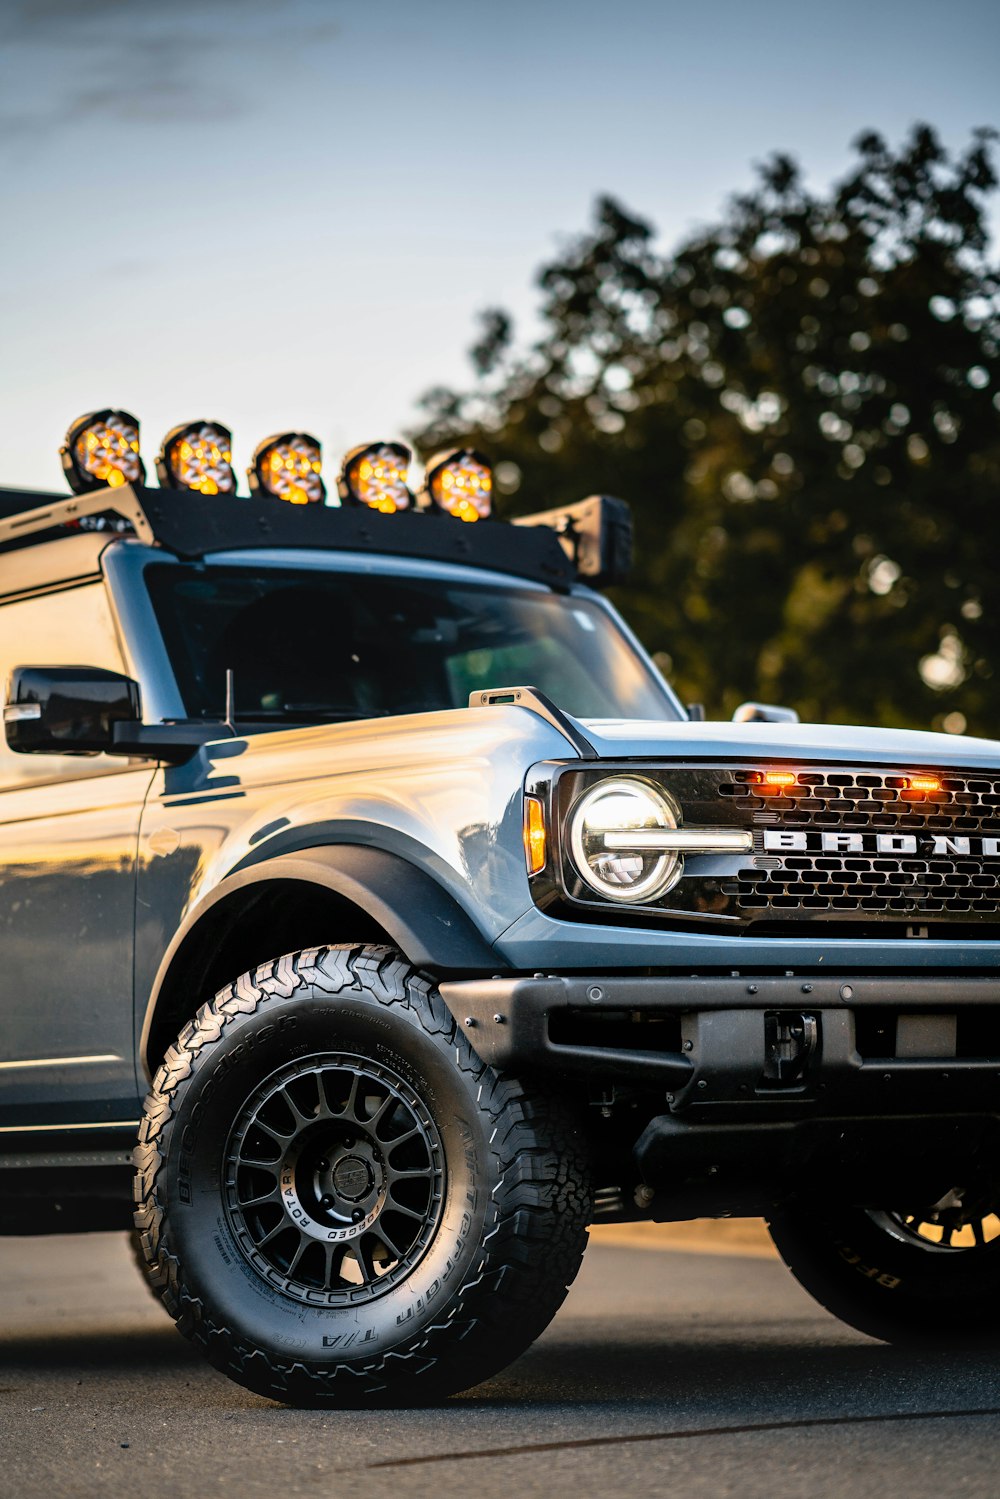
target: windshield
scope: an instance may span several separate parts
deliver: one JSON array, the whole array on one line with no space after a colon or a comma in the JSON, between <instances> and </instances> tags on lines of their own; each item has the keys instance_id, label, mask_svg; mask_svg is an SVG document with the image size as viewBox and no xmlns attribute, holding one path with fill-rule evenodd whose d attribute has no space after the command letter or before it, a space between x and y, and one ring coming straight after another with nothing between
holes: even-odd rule
<instances>
[{"instance_id":1,"label":"windshield","mask_svg":"<svg viewBox=\"0 0 1000 1499\"><path fill-rule=\"evenodd\" d=\"M443 578L297 569L152 564L145 570L148 588L188 716L215 719L224 716L226 671L233 669L237 720L341 720L465 707L473 690L523 684L537 687L577 717L678 718L676 706L659 678L600 605L591 600L522 587L449 581Z\"/></svg>"}]
</instances>

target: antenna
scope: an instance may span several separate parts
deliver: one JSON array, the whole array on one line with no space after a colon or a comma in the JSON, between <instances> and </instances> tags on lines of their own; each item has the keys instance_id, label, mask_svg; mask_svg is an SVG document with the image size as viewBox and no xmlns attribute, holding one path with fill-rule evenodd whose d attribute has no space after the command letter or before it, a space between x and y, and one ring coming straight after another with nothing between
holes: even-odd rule
<instances>
[{"instance_id":1,"label":"antenna","mask_svg":"<svg viewBox=\"0 0 1000 1499\"><path fill-rule=\"evenodd\" d=\"M233 737L238 737L235 722L235 676L233 668L226 668L225 704L225 724Z\"/></svg>"}]
</instances>

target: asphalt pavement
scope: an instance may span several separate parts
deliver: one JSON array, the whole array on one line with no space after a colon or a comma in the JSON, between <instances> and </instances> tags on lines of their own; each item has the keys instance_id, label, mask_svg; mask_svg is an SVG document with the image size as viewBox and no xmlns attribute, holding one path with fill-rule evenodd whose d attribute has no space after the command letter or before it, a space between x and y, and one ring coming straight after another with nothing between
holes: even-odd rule
<instances>
[{"instance_id":1,"label":"asphalt pavement","mask_svg":"<svg viewBox=\"0 0 1000 1499\"><path fill-rule=\"evenodd\" d=\"M508 1371L473 1391L427 1410L344 1413L294 1411L255 1397L212 1370L176 1332L137 1276L124 1236L0 1240L0 1496L5 1499L238 1495L243 1498L452 1496L613 1496L847 1496L851 1499L999 1494L1000 1354L914 1356L870 1341L835 1322L798 1289L778 1262L758 1252L701 1254L603 1242L592 1245L566 1305L544 1337Z\"/></svg>"}]
</instances>

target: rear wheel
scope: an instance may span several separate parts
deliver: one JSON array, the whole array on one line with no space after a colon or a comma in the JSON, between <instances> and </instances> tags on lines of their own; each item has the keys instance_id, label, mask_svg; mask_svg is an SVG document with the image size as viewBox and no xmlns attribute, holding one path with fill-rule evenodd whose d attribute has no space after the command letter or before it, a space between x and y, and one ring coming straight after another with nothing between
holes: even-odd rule
<instances>
[{"instance_id":1,"label":"rear wheel","mask_svg":"<svg viewBox=\"0 0 1000 1499\"><path fill-rule=\"evenodd\" d=\"M1000 1190L992 1182L977 1189L954 1188L933 1205L906 1211L874 1211L858 1208L832 1209L802 1202L776 1212L767 1220L773 1241L793 1276L829 1311L860 1331L888 1342L930 1345L938 1344L997 1345L1000 1333Z\"/></svg>"},{"instance_id":2,"label":"rear wheel","mask_svg":"<svg viewBox=\"0 0 1000 1499\"><path fill-rule=\"evenodd\" d=\"M433 1399L477 1383L519 1355L549 1323L580 1263L591 1201L580 1135L563 1106L493 1072L477 1059L430 982L390 950L351 946L308 951L261 966L203 1008L168 1053L147 1099L137 1152L137 1225L150 1278L180 1327L227 1374L262 1395L301 1404L383 1403Z\"/></svg>"}]
</instances>

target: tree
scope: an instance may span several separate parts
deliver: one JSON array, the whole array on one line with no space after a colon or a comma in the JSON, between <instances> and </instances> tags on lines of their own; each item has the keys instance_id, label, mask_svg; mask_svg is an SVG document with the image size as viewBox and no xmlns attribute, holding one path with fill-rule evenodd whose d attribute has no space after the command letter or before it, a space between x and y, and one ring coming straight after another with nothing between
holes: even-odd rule
<instances>
[{"instance_id":1,"label":"tree","mask_svg":"<svg viewBox=\"0 0 1000 1499\"><path fill-rule=\"evenodd\" d=\"M594 226L540 272L542 335L530 350L517 349L506 314L488 312L473 355L478 379L468 393L435 389L424 398L420 451L466 440L495 454L509 513L522 513L604 490L633 502L638 538L636 575L620 601L650 649L671 656L678 690L724 715L746 696L791 703L807 718L1000 732L1000 603L992 539L1000 533L1000 269L991 261L985 209L997 182L992 163L993 132L977 131L964 154L950 156L928 126L918 126L896 154L874 133L859 137L852 171L826 195L812 196L792 159L776 155L760 169L753 192L733 199L721 221L665 256L656 249L652 227L607 197L597 201Z\"/></svg>"}]
</instances>

